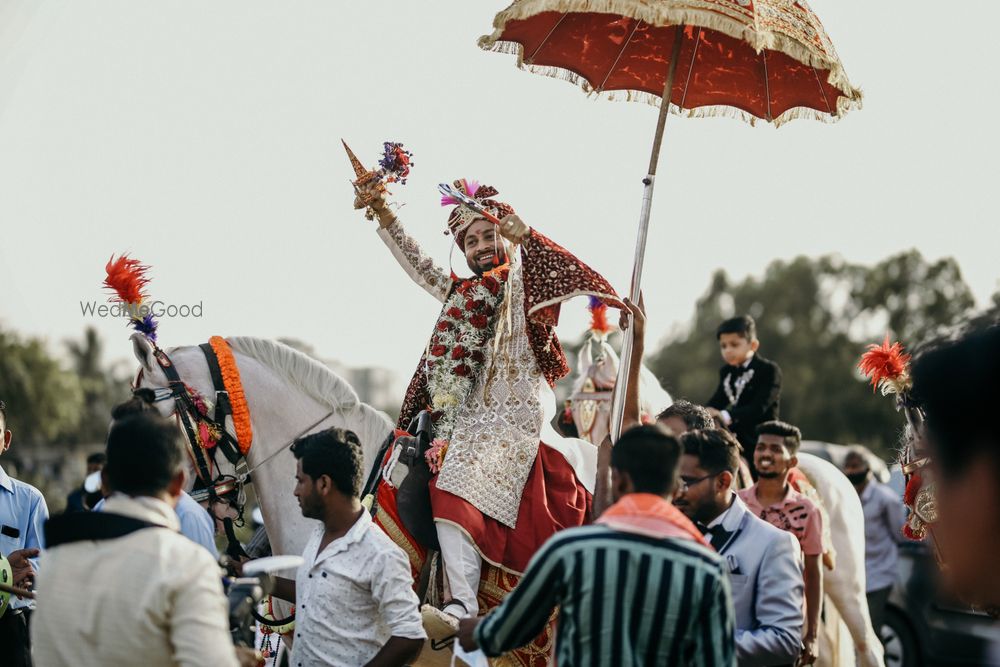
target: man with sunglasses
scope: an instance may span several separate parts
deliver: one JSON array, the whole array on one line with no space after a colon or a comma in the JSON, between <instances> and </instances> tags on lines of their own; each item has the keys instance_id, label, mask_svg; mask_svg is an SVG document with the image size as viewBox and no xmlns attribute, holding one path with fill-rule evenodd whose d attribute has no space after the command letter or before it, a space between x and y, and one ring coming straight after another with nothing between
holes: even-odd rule
<instances>
[{"instance_id":1,"label":"man with sunglasses","mask_svg":"<svg viewBox=\"0 0 1000 667\"><path fill-rule=\"evenodd\" d=\"M737 661L740 667L790 665L795 663L801 652L804 588L798 544L794 536L773 526L750 513L733 489L740 458L740 445L730 432L713 429L690 431L681 436L682 455L680 469L680 483L674 504L698 525L717 552L724 558L729 573L736 616L736 639Z\"/></svg>"}]
</instances>

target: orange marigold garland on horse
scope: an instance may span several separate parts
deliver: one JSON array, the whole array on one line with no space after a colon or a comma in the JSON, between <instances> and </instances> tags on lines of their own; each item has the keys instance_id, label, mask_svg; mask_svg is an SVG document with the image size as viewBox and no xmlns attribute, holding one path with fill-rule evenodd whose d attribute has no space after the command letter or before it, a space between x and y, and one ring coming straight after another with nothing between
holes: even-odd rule
<instances>
[{"instance_id":1,"label":"orange marigold garland on horse","mask_svg":"<svg viewBox=\"0 0 1000 667\"><path fill-rule=\"evenodd\" d=\"M228 343L221 336L214 336L210 338L209 343L216 356L225 389L228 394L238 446L241 454L246 455L249 451L252 444L253 434L249 408L243 389L237 364Z\"/></svg>"}]
</instances>

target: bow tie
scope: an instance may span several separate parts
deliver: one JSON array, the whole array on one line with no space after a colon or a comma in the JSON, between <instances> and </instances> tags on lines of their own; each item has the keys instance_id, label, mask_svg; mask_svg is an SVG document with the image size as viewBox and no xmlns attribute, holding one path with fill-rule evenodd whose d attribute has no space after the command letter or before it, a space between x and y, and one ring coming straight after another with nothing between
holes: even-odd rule
<instances>
[{"instance_id":1,"label":"bow tie","mask_svg":"<svg viewBox=\"0 0 1000 667\"><path fill-rule=\"evenodd\" d=\"M747 368L741 365L735 366L730 365L728 368L729 373L731 376L738 377L742 375L747 369Z\"/></svg>"},{"instance_id":2,"label":"bow tie","mask_svg":"<svg viewBox=\"0 0 1000 667\"><path fill-rule=\"evenodd\" d=\"M711 527L707 527L701 524L696 524L703 535L709 538L710 544L717 552L726 544L733 532L725 530L721 524L716 525Z\"/></svg>"}]
</instances>

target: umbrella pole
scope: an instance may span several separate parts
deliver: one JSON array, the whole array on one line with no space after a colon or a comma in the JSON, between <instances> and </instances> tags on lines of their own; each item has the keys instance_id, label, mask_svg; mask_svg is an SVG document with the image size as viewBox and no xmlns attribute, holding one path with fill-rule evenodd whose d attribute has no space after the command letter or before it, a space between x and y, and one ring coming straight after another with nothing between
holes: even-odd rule
<instances>
[{"instance_id":1,"label":"umbrella pole","mask_svg":"<svg viewBox=\"0 0 1000 667\"><path fill-rule=\"evenodd\" d=\"M647 175L642 181L644 185L629 298L633 304L638 304L640 292L644 258L655 178L676 71L683 39L684 25L676 25L673 49L663 92ZM612 420L611 436L614 442L621 436L633 345L631 334L624 334L622 348L611 416Z\"/></svg>"}]
</instances>

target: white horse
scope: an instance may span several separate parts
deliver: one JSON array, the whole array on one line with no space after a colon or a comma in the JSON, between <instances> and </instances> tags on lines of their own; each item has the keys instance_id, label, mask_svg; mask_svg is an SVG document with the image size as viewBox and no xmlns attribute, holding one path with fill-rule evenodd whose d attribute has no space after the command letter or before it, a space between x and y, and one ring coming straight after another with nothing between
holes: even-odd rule
<instances>
[{"instance_id":1,"label":"white horse","mask_svg":"<svg viewBox=\"0 0 1000 667\"><path fill-rule=\"evenodd\" d=\"M798 456L798 468L808 479L818 494L825 511L824 520L828 520L830 537L835 555L835 566L833 570L824 570L824 591L826 598L826 616L817 667L852 667L856 664L866 667L884 667L883 648L872 626L867 604L866 594L864 518L858 494L846 476L834 465L814 455L800 452Z\"/></svg>"},{"instance_id":2,"label":"white horse","mask_svg":"<svg viewBox=\"0 0 1000 667\"><path fill-rule=\"evenodd\" d=\"M571 395L571 411L579 437L593 444L600 444L610 431L613 389L616 383L619 366L619 358L607 340L607 334L588 333L577 355L577 368ZM672 404L672 398L662 387L654 374L643 364L640 371L640 418L653 418Z\"/></svg>"},{"instance_id":3,"label":"white horse","mask_svg":"<svg viewBox=\"0 0 1000 667\"><path fill-rule=\"evenodd\" d=\"M296 464L289 447L293 440L306 434L303 430L312 425L309 433L337 426L355 431L362 443L366 470L371 470L379 447L394 427L387 415L363 403L349 384L321 363L281 343L249 337L227 338L236 360L251 417L253 443L246 456L273 552L277 554L301 554L313 526L303 517L293 494ZM214 400L215 391L205 357L197 345L165 350L183 382L210 402ZM154 355L154 349L144 335L134 333L131 338L135 354L142 367L141 387L166 388L168 382ZM222 473L235 474L235 468L222 455L215 457ZM174 400L157 403L159 411L168 416L175 411Z\"/></svg>"}]
</instances>

